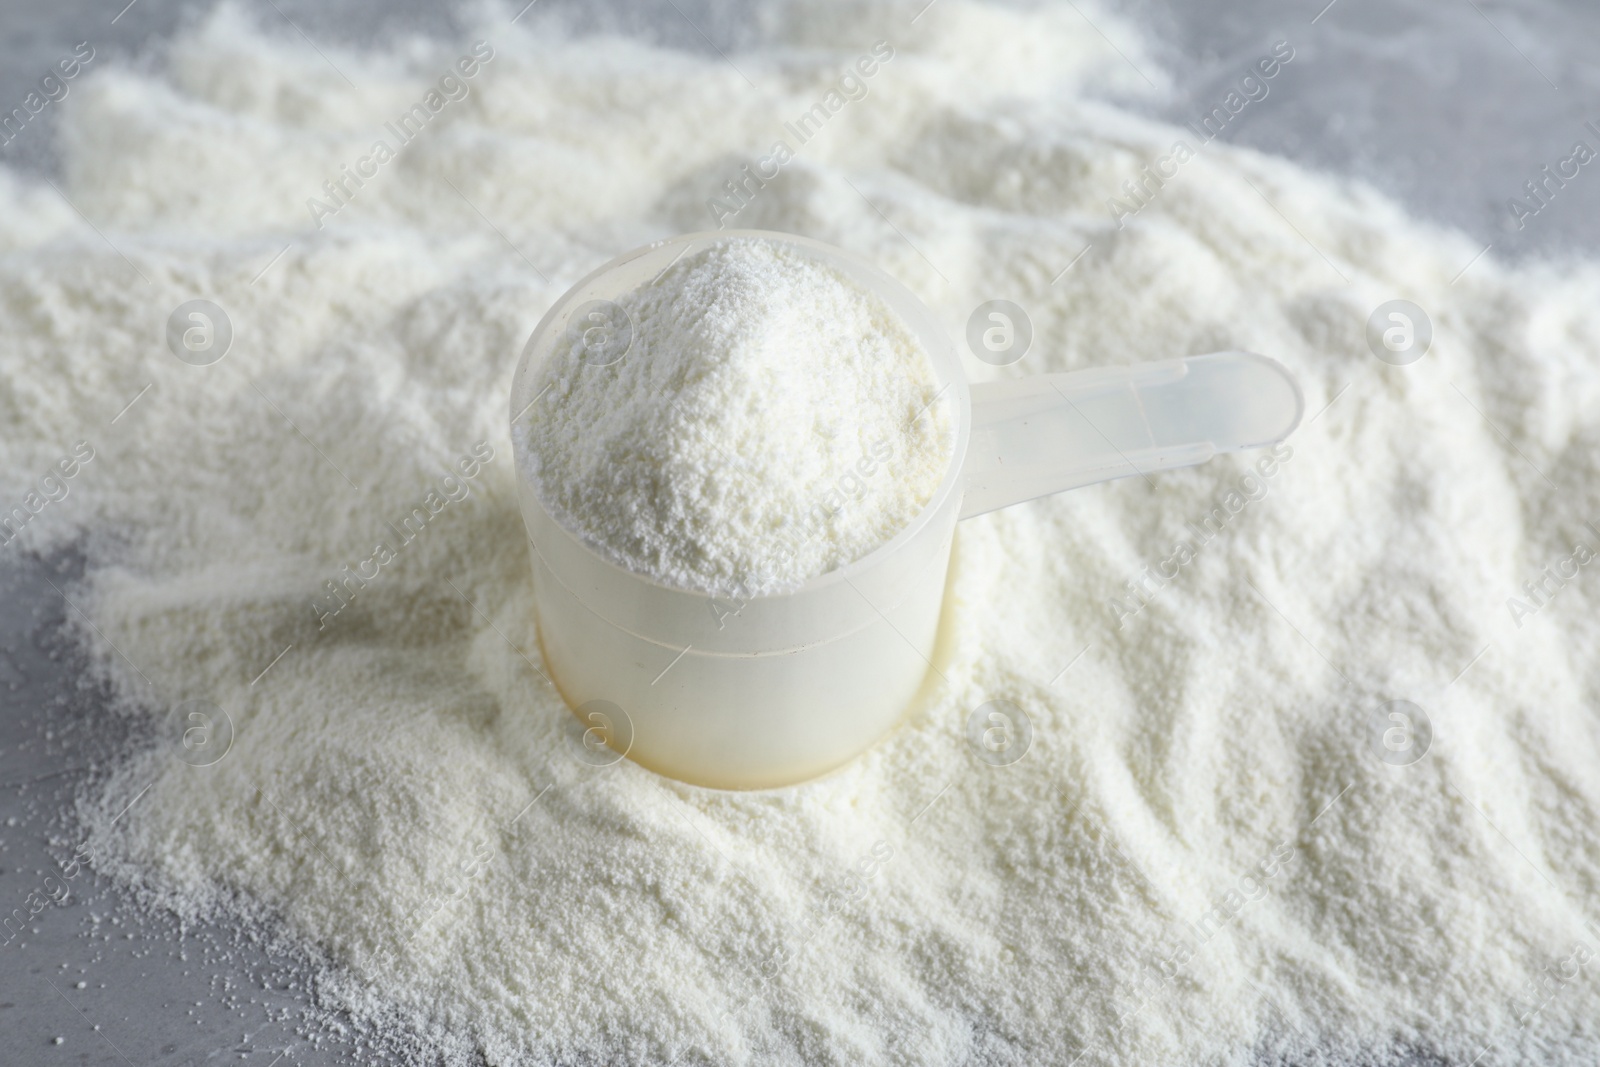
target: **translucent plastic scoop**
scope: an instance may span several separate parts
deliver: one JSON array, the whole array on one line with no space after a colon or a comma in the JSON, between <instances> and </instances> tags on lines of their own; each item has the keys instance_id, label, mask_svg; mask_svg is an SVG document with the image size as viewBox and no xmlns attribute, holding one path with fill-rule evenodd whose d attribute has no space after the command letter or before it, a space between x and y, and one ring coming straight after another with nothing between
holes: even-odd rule
<instances>
[{"instance_id":1,"label":"translucent plastic scoop","mask_svg":"<svg viewBox=\"0 0 1600 1067\"><path fill-rule=\"evenodd\" d=\"M1135 365L1033 376L971 386L972 433L962 470L964 484L963 519L1049 494L1123 477L1202 463L1219 453L1268 446L1284 438L1297 426L1304 406L1298 387L1285 368L1275 360L1245 352L1222 352Z\"/></svg>"},{"instance_id":2,"label":"translucent plastic scoop","mask_svg":"<svg viewBox=\"0 0 1600 1067\"><path fill-rule=\"evenodd\" d=\"M787 784L819 775L855 756L892 728L914 701L931 669L956 521L1067 489L1204 462L1217 453L1270 445L1292 433L1303 413L1302 394L1284 367L1265 356L1229 351L1137 365L1042 375L970 386L950 338L926 306L894 278L841 249L791 235L743 230L684 235L627 253L577 283L552 307L530 337L514 378L511 405L521 507L530 538L539 639L549 673L578 718L596 762L615 757L602 744L666 775L714 787L753 788ZM537 417L537 372L555 346L592 329L597 363L629 357L602 305L654 280L673 262L710 244L739 236L775 241L825 263L881 297L912 327L928 353L956 430L955 459L930 501L905 529L870 554L787 593L729 599L676 589L622 568L593 550L549 515L529 478L517 421Z\"/></svg>"}]
</instances>

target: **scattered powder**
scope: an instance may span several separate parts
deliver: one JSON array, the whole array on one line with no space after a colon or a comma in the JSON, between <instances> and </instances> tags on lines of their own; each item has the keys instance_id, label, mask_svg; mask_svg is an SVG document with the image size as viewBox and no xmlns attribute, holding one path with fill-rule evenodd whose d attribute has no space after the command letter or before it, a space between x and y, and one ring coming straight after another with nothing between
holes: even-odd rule
<instances>
[{"instance_id":1,"label":"scattered powder","mask_svg":"<svg viewBox=\"0 0 1600 1067\"><path fill-rule=\"evenodd\" d=\"M413 42L389 55L313 49L224 8L173 44L166 74L91 70L61 107L64 190L106 239L31 179L0 182L0 284L11 325L0 348L0 488L9 507L82 439L96 452L23 536L42 551L76 536L89 564L68 612L123 705L159 716L185 699L214 701L233 724L232 749L212 766L190 766L171 745L131 755L105 793L83 799L100 867L184 915L212 912L268 922L322 961L317 989L361 1019L415 1018L458 1063L804 1063L1591 1063L1600 1041L1599 578L1573 546L1600 547L1600 267L1506 267L1457 235L1419 224L1373 193L1214 142L1120 229L1104 203L1185 132L1079 99L1072 85L1140 82L1074 9L1028 11L943 0L910 25L904 5L797 5L762 51L695 56L604 37L563 41L538 15L484 17L496 56L471 89L318 231L303 205L465 48ZM541 313L570 283L620 250L704 224L704 200L885 35L896 58L741 211L739 226L786 228L859 251L907 281L959 337L974 306L1000 296L1029 309L1036 339L1013 374L1240 347L1277 355L1306 387L1309 419L1269 469L1254 455L1084 490L961 524L935 685L897 733L834 775L794 789L728 795L570 758L569 715L541 678L505 416L512 361ZM319 630L322 584L368 557L480 440L495 452L469 486ZM170 311L198 295L226 308L236 335L228 356L206 368L177 361L163 343ZM1428 310L1433 346L1410 367L1381 364L1364 339L1370 312L1399 296ZM969 713L1000 697L1030 716L1032 747L1010 767L979 761L965 739ZM1430 717L1431 749L1410 766L1391 763L1373 715L1400 698ZM1142 71L1157 67L1116 18L1091 16Z\"/></svg>"},{"instance_id":2,"label":"scattered powder","mask_svg":"<svg viewBox=\"0 0 1600 1067\"><path fill-rule=\"evenodd\" d=\"M812 577L852 562L889 540L922 509L944 478L952 459L954 435L949 405L932 405L940 391L930 359L908 325L880 299L829 266L771 241L739 239L718 243L671 266L662 276L620 298L629 337L625 354L590 356L580 341L554 351L533 384L538 400L515 431L526 434L528 475L557 520L618 563L671 585L723 596L756 595L793 588Z\"/></svg>"}]
</instances>

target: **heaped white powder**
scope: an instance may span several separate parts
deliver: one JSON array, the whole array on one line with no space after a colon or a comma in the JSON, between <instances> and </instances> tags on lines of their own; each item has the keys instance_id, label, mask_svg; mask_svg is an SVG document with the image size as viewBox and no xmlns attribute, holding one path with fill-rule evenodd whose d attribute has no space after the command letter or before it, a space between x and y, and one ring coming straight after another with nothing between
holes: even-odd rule
<instances>
[{"instance_id":1,"label":"heaped white powder","mask_svg":"<svg viewBox=\"0 0 1600 1067\"><path fill-rule=\"evenodd\" d=\"M66 610L124 707L159 716L188 699L214 702L235 731L221 761L193 767L170 746L134 757L83 809L105 867L181 913L261 914L327 964L317 988L364 1020L409 1016L457 1063L904 1064L1592 1063L1600 1043L1600 618L1593 553L1600 545L1600 267L1508 267L1461 235L1421 225L1373 194L1222 143L1204 144L1134 217L1113 221L1106 201L1190 133L1077 99L1072 84L1126 85L1157 66L1117 21L1083 4L1033 10L941 0L915 20L903 4L796 4L764 51L694 56L606 38L563 40L530 12L493 11L464 42L371 55L311 47L224 10L175 42L166 74L91 69L61 104L64 191L99 234L35 180L0 182L6 329L0 351L0 491L20 503L82 439L95 453L25 528L35 546L81 533L88 569ZM855 250L907 281L959 337L974 307L1000 297L1027 308L1036 334L1019 374L1240 347L1279 357L1307 390L1307 422L1270 465L1254 454L1071 493L960 524L941 644L927 697L886 741L825 780L766 793L718 793L572 757L567 710L539 676L529 568L506 427L511 367L541 313L573 282L621 250L706 225L705 202L883 39L895 53L739 213L738 227L787 229ZM305 207L477 37L496 50L472 87L317 230ZM164 341L172 310L199 297L227 310L233 348L210 367L178 361ZM1401 368L1374 357L1366 321L1396 297L1424 307L1434 331L1427 355ZM967 723L989 700L1011 700L1030 717L1032 747L1007 767L977 757ZM421 504L426 526L374 572L369 561ZM458 464L483 441L493 455L469 478ZM348 600L327 622L330 581Z\"/></svg>"},{"instance_id":2,"label":"heaped white powder","mask_svg":"<svg viewBox=\"0 0 1600 1067\"><path fill-rule=\"evenodd\" d=\"M537 398L513 433L525 435L528 475L557 519L617 563L671 585L723 596L749 596L784 590L855 560L894 537L929 501L951 465L954 439L950 405L934 405L941 391L929 357L908 325L880 298L810 256L768 240L739 237L693 253L618 301L630 339L624 355L596 359L578 342L556 349L533 384Z\"/></svg>"}]
</instances>

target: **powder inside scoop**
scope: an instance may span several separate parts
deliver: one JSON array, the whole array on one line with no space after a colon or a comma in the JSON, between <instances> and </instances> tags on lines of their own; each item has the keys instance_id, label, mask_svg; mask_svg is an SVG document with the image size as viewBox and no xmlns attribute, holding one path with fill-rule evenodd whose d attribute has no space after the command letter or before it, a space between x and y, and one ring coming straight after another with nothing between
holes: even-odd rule
<instances>
[{"instance_id":1,"label":"powder inside scoop","mask_svg":"<svg viewBox=\"0 0 1600 1067\"><path fill-rule=\"evenodd\" d=\"M525 469L558 519L616 562L668 584L718 595L754 595L786 589L859 558L894 536L927 503L951 464L953 448L953 402L941 396L930 359L908 326L878 297L828 265L775 241L737 237L689 255L619 301L617 350L588 351L578 330L570 329L533 384L538 398L514 432L525 445Z\"/></svg>"}]
</instances>

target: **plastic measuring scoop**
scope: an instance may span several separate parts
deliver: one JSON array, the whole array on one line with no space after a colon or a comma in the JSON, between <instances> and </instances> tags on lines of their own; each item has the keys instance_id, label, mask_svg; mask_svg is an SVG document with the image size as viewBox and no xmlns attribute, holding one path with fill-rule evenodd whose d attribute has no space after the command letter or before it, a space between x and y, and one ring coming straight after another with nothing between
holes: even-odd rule
<instances>
[{"instance_id":1,"label":"plastic measuring scoop","mask_svg":"<svg viewBox=\"0 0 1600 1067\"><path fill-rule=\"evenodd\" d=\"M530 336L513 381L510 409L521 507L530 540L539 641L550 677L575 713L594 763L624 755L667 776L718 788L761 788L807 780L844 763L895 727L930 674L957 521L1067 489L1204 462L1218 453L1271 445L1294 431L1304 411L1300 389L1283 365L1262 355L1230 352L969 385L949 334L911 291L875 266L838 248L798 236L757 231L718 231L681 236L626 253L583 279L557 301ZM956 436L953 463L924 509L890 541L852 563L809 580L792 592L740 598L720 598L668 586L607 560L549 514L531 481L518 420L535 418L537 372L555 346L594 341L597 364L630 357L614 322L596 309L653 280L680 257L737 236L769 240L819 260L881 297L916 333L932 362L940 389L935 403L950 404Z\"/></svg>"}]
</instances>

